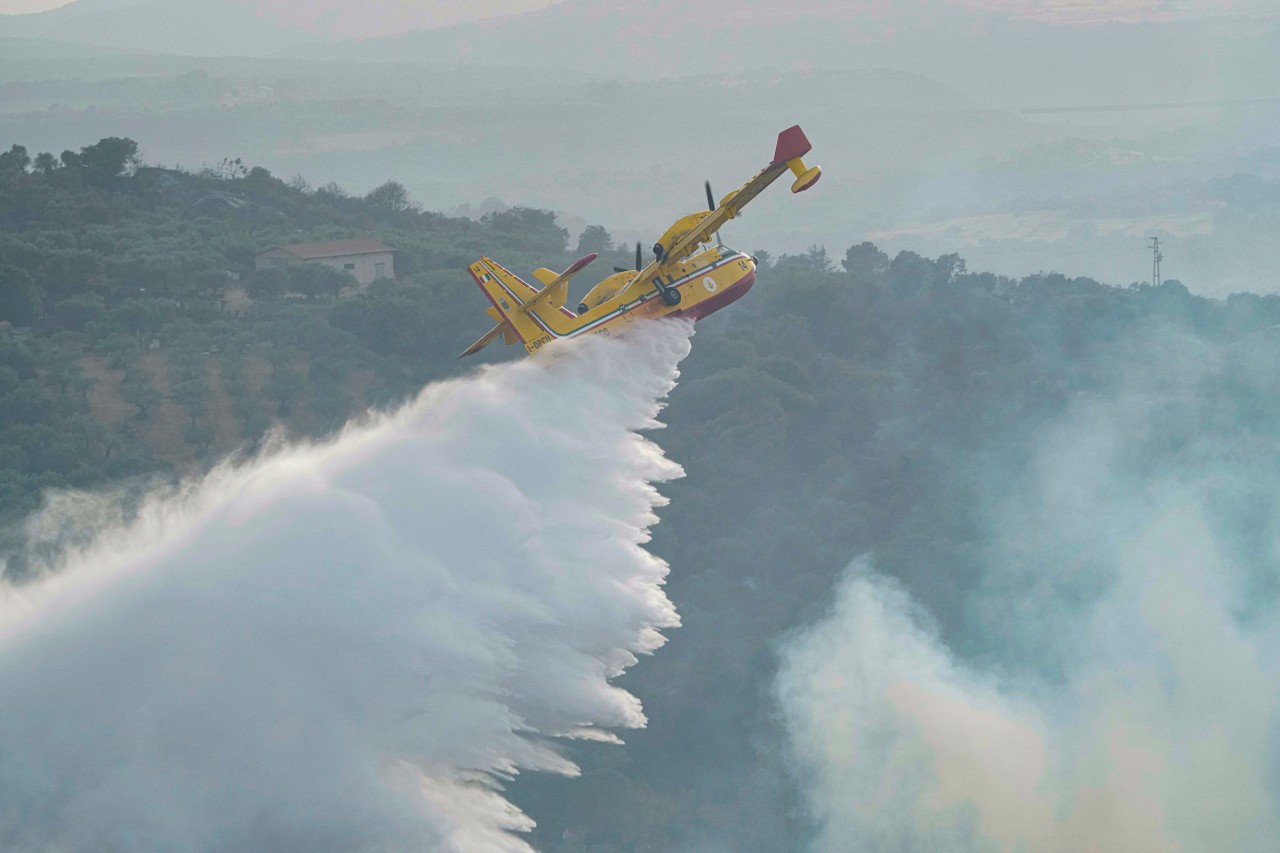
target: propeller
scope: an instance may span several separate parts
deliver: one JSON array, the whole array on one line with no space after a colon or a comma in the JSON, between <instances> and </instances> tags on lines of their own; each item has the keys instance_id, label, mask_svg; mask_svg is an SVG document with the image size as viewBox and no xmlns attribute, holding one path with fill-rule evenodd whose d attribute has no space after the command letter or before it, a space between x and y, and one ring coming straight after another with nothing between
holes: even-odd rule
<instances>
[{"instance_id":1,"label":"propeller","mask_svg":"<svg viewBox=\"0 0 1280 853\"><path fill-rule=\"evenodd\" d=\"M638 272L642 269L642 253L641 242L636 243L635 265L634 270ZM614 272L618 273L631 271L630 269L614 266L613 268Z\"/></svg>"},{"instance_id":2,"label":"propeller","mask_svg":"<svg viewBox=\"0 0 1280 853\"><path fill-rule=\"evenodd\" d=\"M708 211L715 211L717 207L709 180L705 181L705 188L708 207ZM723 248L723 244L718 231L717 230L716 235L717 244Z\"/></svg>"},{"instance_id":3,"label":"propeller","mask_svg":"<svg viewBox=\"0 0 1280 853\"><path fill-rule=\"evenodd\" d=\"M677 288L662 282L660 278L655 275L652 282L665 304L669 306L674 306L679 304L681 300L681 295ZM638 272L643 269L643 259L642 244L637 241L635 259L635 271ZM586 303L582 303L579 307L579 314L585 313L587 309ZM614 266L614 271L619 273L631 271L626 269Z\"/></svg>"}]
</instances>

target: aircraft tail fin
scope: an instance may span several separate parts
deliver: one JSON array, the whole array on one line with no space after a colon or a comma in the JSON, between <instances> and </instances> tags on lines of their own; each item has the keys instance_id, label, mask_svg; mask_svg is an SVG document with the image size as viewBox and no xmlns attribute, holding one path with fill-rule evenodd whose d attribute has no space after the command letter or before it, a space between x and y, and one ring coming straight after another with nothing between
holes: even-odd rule
<instances>
[{"instance_id":1,"label":"aircraft tail fin","mask_svg":"<svg viewBox=\"0 0 1280 853\"><path fill-rule=\"evenodd\" d=\"M525 343L543 334L524 308L540 292L491 259L482 257L469 267L470 274L489 300L492 306L486 311L496 324L493 328L464 351L459 357L470 355L482 349L501 335L506 343Z\"/></svg>"},{"instance_id":2,"label":"aircraft tail fin","mask_svg":"<svg viewBox=\"0 0 1280 853\"><path fill-rule=\"evenodd\" d=\"M805 191L818 181L821 176L821 170L819 166L807 167L801 158L813 148L800 126L796 125L781 132L778 137L774 156L773 165L785 163L797 178L792 185L792 192L797 193Z\"/></svg>"},{"instance_id":3,"label":"aircraft tail fin","mask_svg":"<svg viewBox=\"0 0 1280 853\"><path fill-rule=\"evenodd\" d=\"M492 304L488 312L497 325L463 352L460 357L472 354L492 342L501 333L508 344L519 342L535 349L554 338L557 324L564 322L563 317L573 319L576 315L565 306L569 280L597 258L597 253L591 253L577 260L560 274L542 267L534 271L534 277L544 286L540 289L524 281L491 259L483 256L469 267L470 274Z\"/></svg>"}]
</instances>

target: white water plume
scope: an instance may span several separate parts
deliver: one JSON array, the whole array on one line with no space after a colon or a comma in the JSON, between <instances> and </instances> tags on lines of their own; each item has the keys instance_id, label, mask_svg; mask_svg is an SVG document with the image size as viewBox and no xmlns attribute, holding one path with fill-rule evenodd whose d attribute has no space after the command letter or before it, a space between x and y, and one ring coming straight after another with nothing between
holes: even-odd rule
<instances>
[{"instance_id":1,"label":"white water plume","mask_svg":"<svg viewBox=\"0 0 1280 853\"><path fill-rule=\"evenodd\" d=\"M427 388L415 402L322 444L284 448L248 465L217 470L176 497L157 498L128 527L105 530L58 572L30 586L0 589L0 850L467 850L528 850L517 834L532 822L501 796L499 781L523 769L575 774L552 738L613 738L608 729L644 726L640 702L608 681L664 641L659 631L679 623L661 587L668 567L642 548L662 499L651 484L679 476L681 470L635 430L649 429L688 349L689 326L651 323L620 341L589 342L549 365L521 361Z\"/></svg>"}]
</instances>

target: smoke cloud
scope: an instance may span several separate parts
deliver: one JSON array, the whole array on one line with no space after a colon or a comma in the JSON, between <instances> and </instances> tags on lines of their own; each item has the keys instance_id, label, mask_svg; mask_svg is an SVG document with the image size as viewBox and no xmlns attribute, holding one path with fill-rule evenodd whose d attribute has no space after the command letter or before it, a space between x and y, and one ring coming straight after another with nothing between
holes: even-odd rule
<instances>
[{"instance_id":1,"label":"smoke cloud","mask_svg":"<svg viewBox=\"0 0 1280 853\"><path fill-rule=\"evenodd\" d=\"M1036 458L1023 478L984 511L991 553L980 585L965 601L964 655L948 647L923 607L864 559L851 565L829 614L788 643L777 685L797 769L818 829L817 850L1080 851L1270 851L1280 835L1277 723L1280 719L1280 498L1273 342L1256 340L1219 350L1188 337L1160 333L1135 346L1135 370L1107 395L1081 401L1039 437Z\"/></svg>"},{"instance_id":2,"label":"smoke cloud","mask_svg":"<svg viewBox=\"0 0 1280 853\"><path fill-rule=\"evenodd\" d=\"M589 342L549 365L521 361L427 388L412 405L348 430L332 443L286 447L250 464L215 471L180 494L151 500L134 523L104 531L57 572L30 586L0 588L0 848L7 850L529 850L516 834L533 823L500 795L500 781L525 769L575 774L554 738L615 739L609 730L644 726L640 701L608 681L664 642L659 630L679 624L662 587L668 566L642 548L662 499L651 484L682 474L638 429L649 429L689 347L689 327L653 323L620 341Z\"/></svg>"}]
</instances>

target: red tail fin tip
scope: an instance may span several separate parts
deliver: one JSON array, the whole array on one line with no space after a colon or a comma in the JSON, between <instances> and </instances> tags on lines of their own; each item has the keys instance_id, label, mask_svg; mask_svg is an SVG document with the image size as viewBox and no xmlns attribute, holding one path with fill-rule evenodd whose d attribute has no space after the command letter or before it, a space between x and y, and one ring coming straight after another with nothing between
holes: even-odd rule
<instances>
[{"instance_id":1,"label":"red tail fin tip","mask_svg":"<svg viewBox=\"0 0 1280 853\"><path fill-rule=\"evenodd\" d=\"M773 164L782 163L806 154L813 148L799 125L795 125L781 132L778 136L774 157Z\"/></svg>"}]
</instances>

